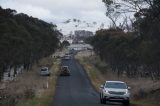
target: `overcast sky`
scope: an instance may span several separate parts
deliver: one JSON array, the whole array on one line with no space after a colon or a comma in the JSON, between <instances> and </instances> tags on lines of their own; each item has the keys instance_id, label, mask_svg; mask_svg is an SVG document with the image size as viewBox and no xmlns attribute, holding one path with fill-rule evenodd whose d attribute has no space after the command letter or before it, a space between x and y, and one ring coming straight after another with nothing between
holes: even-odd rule
<instances>
[{"instance_id":1,"label":"overcast sky","mask_svg":"<svg viewBox=\"0 0 160 106\"><path fill-rule=\"evenodd\" d=\"M90 22L96 21L96 22L100 23L104 22L105 23L109 23L107 18L105 15L106 10L104 4L103 2L102 4L102 0L0 0L0 5L4 8L9 8L17 10L18 13L22 12L34 17L37 17L48 22L52 22L58 25L59 24L63 22L64 22L64 20L76 18L82 20Z\"/></svg>"}]
</instances>

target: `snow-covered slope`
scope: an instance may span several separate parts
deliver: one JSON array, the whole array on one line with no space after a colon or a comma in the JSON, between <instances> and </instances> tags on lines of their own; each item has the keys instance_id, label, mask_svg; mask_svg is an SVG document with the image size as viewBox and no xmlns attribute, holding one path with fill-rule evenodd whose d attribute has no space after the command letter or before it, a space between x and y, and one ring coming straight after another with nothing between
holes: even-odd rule
<instances>
[{"instance_id":1,"label":"snow-covered slope","mask_svg":"<svg viewBox=\"0 0 160 106\"><path fill-rule=\"evenodd\" d=\"M107 23L103 22L105 23L91 22L87 22L82 20L76 19L69 19L65 21L57 24L59 30L65 35L74 34L74 31L77 30L83 30L92 31L93 33L99 29L105 28L108 26L104 25Z\"/></svg>"}]
</instances>

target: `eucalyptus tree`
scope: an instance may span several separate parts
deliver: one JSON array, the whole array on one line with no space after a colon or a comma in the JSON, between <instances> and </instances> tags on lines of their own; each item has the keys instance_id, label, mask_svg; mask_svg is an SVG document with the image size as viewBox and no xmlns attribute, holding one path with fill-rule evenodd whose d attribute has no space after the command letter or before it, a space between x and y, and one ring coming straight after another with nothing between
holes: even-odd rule
<instances>
[{"instance_id":1,"label":"eucalyptus tree","mask_svg":"<svg viewBox=\"0 0 160 106\"><path fill-rule=\"evenodd\" d=\"M7 69L5 68L11 67L13 68L24 65L24 68L29 69L33 63L37 62L40 59L47 56L51 55L58 47L59 42L58 37L61 33L56 29L56 25L51 24L53 23L48 23L44 21L37 18L31 17L23 13L17 14L15 10L9 9L2 9L0 6L0 51L1 49L0 56L0 78L3 74L3 72Z\"/></svg>"}]
</instances>

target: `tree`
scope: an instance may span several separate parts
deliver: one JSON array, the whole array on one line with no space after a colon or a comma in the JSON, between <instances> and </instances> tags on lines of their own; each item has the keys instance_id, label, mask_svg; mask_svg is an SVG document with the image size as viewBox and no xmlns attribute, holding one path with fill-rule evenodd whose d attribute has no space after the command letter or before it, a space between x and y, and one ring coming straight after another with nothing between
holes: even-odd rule
<instances>
[{"instance_id":1,"label":"tree","mask_svg":"<svg viewBox=\"0 0 160 106\"><path fill-rule=\"evenodd\" d=\"M116 24L117 20L120 19L122 20L121 16L122 17L126 17L126 15L130 14L141 15L141 16L145 14L147 8L148 8L153 4L153 0L102 0L105 4L107 11L106 10L106 15L110 20L111 18L112 24L113 22L113 26L115 29L117 25Z\"/></svg>"},{"instance_id":2,"label":"tree","mask_svg":"<svg viewBox=\"0 0 160 106\"><path fill-rule=\"evenodd\" d=\"M42 20L37 19L39 18L30 17L27 15L22 13L18 14L14 14L17 12L15 10L9 9L2 9L0 6L0 51L1 49L0 56L0 80L2 76L4 71L9 67L15 68L16 67L24 65L24 68L29 69L33 63L37 62L40 59L47 56L51 55L58 47L59 42L58 37L60 33L55 27L57 26L50 23L45 22Z\"/></svg>"},{"instance_id":3,"label":"tree","mask_svg":"<svg viewBox=\"0 0 160 106\"><path fill-rule=\"evenodd\" d=\"M63 46L61 47L65 47L70 46L70 43L66 40L64 40L61 45Z\"/></svg>"},{"instance_id":4,"label":"tree","mask_svg":"<svg viewBox=\"0 0 160 106\"><path fill-rule=\"evenodd\" d=\"M131 22L134 27L134 30L128 30L128 32L124 32L124 25L125 23L127 27L128 25L128 20L126 17L125 19L121 26L121 28L115 26L112 28L100 30L96 32L95 36L91 37L87 40L94 48L95 52L99 55L102 60L106 62L113 72L115 72L119 75L121 75L124 71L126 72L128 77L132 77L145 76L145 73L149 73L148 75L153 79L158 79L160 76L160 22L160 1L158 0L121 0L121 2L118 1L120 0L103 0L106 4L108 14L123 14L129 12L134 12L136 20Z\"/></svg>"},{"instance_id":5,"label":"tree","mask_svg":"<svg viewBox=\"0 0 160 106\"><path fill-rule=\"evenodd\" d=\"M107 10L107 14L123 14L132 12L134 13L141 12L142 15L144 13L143 9L145 9L154 4L153 3L154 0L101 0L105 3Z\"/></svg>"}]
</instances>

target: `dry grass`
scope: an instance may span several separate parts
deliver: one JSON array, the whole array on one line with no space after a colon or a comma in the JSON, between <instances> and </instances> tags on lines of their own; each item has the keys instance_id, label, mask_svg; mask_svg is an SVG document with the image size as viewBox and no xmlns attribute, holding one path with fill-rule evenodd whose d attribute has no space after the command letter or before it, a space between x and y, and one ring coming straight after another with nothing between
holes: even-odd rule
<instances>
[{"instance_id":1,"label":"dry grass","mask_svg":"<svg viewBox=\"0 0 160 106\"><path fill-rule=\"evenodd\" d=\"M46 57L48 58L41 59L39 63L34 65L31 70L27 71L24 71L23 74L19 75L18 76L14 81L10 82L5 82L6 87L5 90L6 95L8 95L12 96L13 99L14 97L14 104L11 105L14 106L50 106L53 101L53 97L54 95L56 82L58 70L59 70L59 61L54 59L50 57ZM51 74L49 77L45 76L40 76L40 71L41 66L48 66L51 73ZM11 106L9 105L3 104L5 105L3 106Z\"/></svg>"},{"instance_id":2,"label":"dry grass","mask_svg":"<svg viewBox=\"0 0 160 106\"><path fill-rule=\"evenodd\" d=\"M24 104L23 102L23 106L44 106L49 106L53 103L53 99L55 91L57 76L58 78L57 74L59 69L59 62L57 61L50 67L51 75L51 76L44 78L43 76L41 77L42 79L43 80L39 79L38 80L40 83L40 87L41 87L37 92L35 97L34 98L27 101L26 101L25 105Z\"/></svg>"},{"instance_id":3,"label":"dry grass","mask_svg":"<svg viewBox=\"0 0 160 106\"><path fill-rule=\"evenodd\" d=\"M80 52L76 57L84 67L85 68L87 72L89 77L90 77L92 83L97 90L99 90L99 86L105 82L107 80L119 80L127 82L127 84L133 89L131 89L133 101L132 101L135 105L136 106L160 106L160 104L159 100L160 96L156 96L160 94L160 81L155 81L145 78L141 78L137 79L133 78L133 79L125 77L118 77L116 74L116 73L111 72L105 63L100 61L100 60L98 57L87 52L88 53ZM90 55L85 55L88 54ZM157 93L159 94L156 94Z\"/></svg>"}]
</instances>

